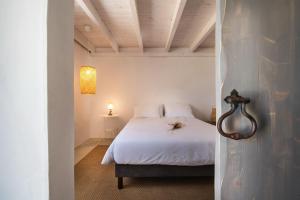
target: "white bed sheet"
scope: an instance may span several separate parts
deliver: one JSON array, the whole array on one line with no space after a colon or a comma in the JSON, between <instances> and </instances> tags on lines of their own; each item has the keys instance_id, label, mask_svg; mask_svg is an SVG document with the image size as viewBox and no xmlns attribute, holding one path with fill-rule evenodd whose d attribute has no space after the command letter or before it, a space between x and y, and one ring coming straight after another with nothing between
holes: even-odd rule
<instances>
[{"instance_id":1,"label":"white bed sheet","mask_svg":"<svg viewBox=\"0 0 300 200\"><path fill-rule=\"evenodd\" d=\"M209 124L194 118L132 118L114 140L108 149L102 161L102 164L109 164L114 162L120 164L152 165L150 164L171 165L190 166L214 164L215 141L216 131L215 126ZM174 121L179 121L185 124L183 128L171 131L169 123L176 122Z\"/></svg>"}]
</instances>

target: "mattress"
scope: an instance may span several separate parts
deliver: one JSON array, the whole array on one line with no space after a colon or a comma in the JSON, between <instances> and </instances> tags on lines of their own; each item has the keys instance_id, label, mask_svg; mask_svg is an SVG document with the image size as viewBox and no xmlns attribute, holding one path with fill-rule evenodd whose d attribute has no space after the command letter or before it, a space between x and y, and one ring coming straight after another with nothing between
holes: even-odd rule
<instances>
[{"instance_id":1,"label":"mattress","mask_svg":"<svg viewBox=\"0 0 300 200\"><path fill-rule=\"evenodd\" d=\"M195 118L133 118L128 123L113 141L105 154L101 163L104 164L116 163L121 164L146 165L151 165L155 164L160 165L169 165L190 166L209 165L214 164L215 141L216 131L216 127ZM181 122L185 125L181 129L171 130L170 124L178 121Z\"/></svg>"}]
</instances>

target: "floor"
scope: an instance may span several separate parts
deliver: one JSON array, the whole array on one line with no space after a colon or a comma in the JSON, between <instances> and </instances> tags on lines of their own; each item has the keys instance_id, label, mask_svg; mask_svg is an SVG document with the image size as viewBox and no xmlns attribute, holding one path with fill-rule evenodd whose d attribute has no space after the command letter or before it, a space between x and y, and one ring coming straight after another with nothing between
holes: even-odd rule
<instances>
[{"instance_id":1,"label":"floor","mask_svg":"<svg viewBox=\"0 0 300 200\"><path fill-rule=\"evenodd\" d=\"M80 145L75 148L75 156L74 163L75 165L88 154L97 146L100 145L110 145L113 139L107 138L108 139L102 138L89 138L89 139L84 142L84 143Z\"/></svg>"},{"instance_id":2,"label":"floor","mask_svg":"<svg viewBox=\"0 0 300 200\"><path fill-rule=\"evenodd\" d=\"M108 146L103 146L97 145L94 149L75 166L75 190L76 200L152 200L190 200L211 200L214 198L213 193L213 178L203 177L199 178L142 178L136 179L124 178L124 189L120 190L117 189L117 181L114 175L114 165L100 165L100 162Z\"/></svg>"}]
</instances>

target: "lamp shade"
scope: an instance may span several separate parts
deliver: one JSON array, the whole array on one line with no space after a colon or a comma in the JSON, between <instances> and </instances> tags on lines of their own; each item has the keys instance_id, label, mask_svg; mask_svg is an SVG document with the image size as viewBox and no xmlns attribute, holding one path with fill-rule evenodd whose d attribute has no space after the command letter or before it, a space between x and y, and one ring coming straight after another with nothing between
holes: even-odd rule
<instances>
[{"instance_id":1,"label":"lamp shade","mask_svg":"<svg viewBox=\"0 0 300 200\"><path fill-rule=\"evenodd\" d=\"M96 94L96 70L94 67L88 66L82 66L80 69L80 86L81 94Z\"/></svg>"},{"instance_id":2,"label":"lamp shade","mask_svg":"<svg viewBox=\"0 0 300 200\"><path fill-rule=\"evenodd\" d=\"M110 110L114 108L113 103L112 105L111 103L107 105L107 109L109 109Z\"/></svg>"}]
</instances>

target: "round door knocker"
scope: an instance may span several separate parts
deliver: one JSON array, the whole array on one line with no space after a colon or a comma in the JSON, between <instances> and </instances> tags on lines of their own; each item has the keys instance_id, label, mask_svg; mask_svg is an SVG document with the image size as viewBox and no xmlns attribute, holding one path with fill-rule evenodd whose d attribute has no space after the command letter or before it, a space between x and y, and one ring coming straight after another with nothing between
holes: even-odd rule
<instances>
[{"instance_id":1,"label":"round door knocker","mask_svg":"<svg viewBox=\"0 0 300 200\"><path fill-rule=\"evenodd\" d=\"M231 104L231 109L220 117L217 123L217 128L220 134L225 137L236 140L246 139L252 137L255 133L257 129L257 125L256 121L246 110L246 104L250 103L250 99L239 96L238 92L234 89L233 91L232 89L231 95L226 97L224 100L226 103ZM235 111L239 106L240 103L241 105L241 112L244 116L250 120L251 124L251 132L243 134L236 132L227 133L223 131L222 126L224 119L234 113Z\"/></svg>"}]
</instances>

